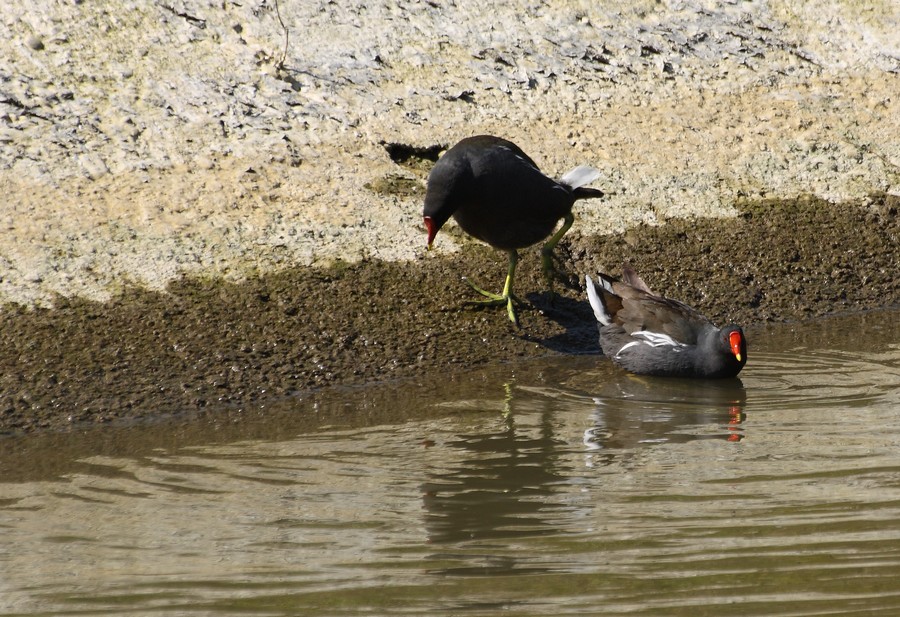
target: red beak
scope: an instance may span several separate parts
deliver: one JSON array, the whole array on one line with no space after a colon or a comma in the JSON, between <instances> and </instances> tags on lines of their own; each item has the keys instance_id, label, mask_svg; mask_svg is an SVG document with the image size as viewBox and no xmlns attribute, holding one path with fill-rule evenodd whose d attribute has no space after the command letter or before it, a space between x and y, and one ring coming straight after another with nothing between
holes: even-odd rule
<instances>
[{"instance_id":1,"label":"red beak","mask_svg":"<svg viewBox=\"0 0 900 617\"><path fill-rule=\"evenodd\" d=\"M433 241L439 230L439 228L435 221L429 216L424 216L424 223L427 230L428 235L427 242L427 248L430 249L432 245Z\"/></svg>"},{"instance_id":2,"label":"red beak","mask_svg":"<svg viewBox=\"0 0 900 617\"><path fill-rule=\"evenodd\" d=\"M731 347L733 353L736 358L739 362L742 360L741 349L743 338L740 332L734 331L729 334L729 343Z\"/></svg>"}]
</instances>

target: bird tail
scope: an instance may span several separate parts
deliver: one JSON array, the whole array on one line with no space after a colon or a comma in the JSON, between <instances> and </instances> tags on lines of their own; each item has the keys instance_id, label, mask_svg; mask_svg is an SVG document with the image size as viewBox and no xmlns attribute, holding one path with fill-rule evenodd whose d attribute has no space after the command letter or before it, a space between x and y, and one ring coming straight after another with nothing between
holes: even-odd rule
<instances>
[{"instance_id":1,"label":"bird tail","mask_svg":"<svg viewBox=\"0 0 900 617\"><path fill-rule=\"evenodd\" d=\"M560 183L570 188L575 199L599 198L603 197L604 193L598 189L588 188L584 186L600 177L600 172L596 169L585 165L581 165L568 172L561 178Z\"/></svg>"},{"instance_id":2,"label":"bird tail","mask_svg":"<svg viewBox=\"0 0 900 617\"><path fill-rule=\"evenodd\" d=\"M601 190L590 188L584 187L580 187L573 190L573 194L575 199L583 199L600 198L604 196L604 194Z\"/></svg>"},{"instance_id":3,"label":"bird tail","mask_svg":"<svg viewBox=\"0 0 900 617\"><path fill-rule=\"evenodd\" d=\"M595 316L598 322L603 325L608 325L612 322L612 318L608 311L604 302L597 290L593 281L589 275L585 275L587 295ZM605 292L613 293L611 285L602 276L597 279Z\"/></svg>"},{"instance_id":4,"label":"bird tail","mask_svg":"<svg viewBox=\"0 0 900 617\"><path fill-rule=\"evenodd\" d=\"M586 165L581 165L566 173L559 182L575 190L592 182L601 176L600 172L596 169Z\"/></svg>"}]
</instances>

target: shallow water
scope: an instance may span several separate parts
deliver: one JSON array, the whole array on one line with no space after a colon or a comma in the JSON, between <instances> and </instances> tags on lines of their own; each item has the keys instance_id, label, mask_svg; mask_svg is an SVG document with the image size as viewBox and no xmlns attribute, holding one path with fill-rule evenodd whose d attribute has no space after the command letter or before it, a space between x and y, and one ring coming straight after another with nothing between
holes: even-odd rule
<instances>
[{"instance_id":1,"label":"shallow water","mask_svg":"<svg viewBox=\"0 0 900 617\"><path fill-rule=\"evenodd\" d=\"M600 356L556 358L374 387L326 392L250 417L24 437L0 441L0 615L569 615L900 615L900 387L900 311L751 330L750 360L739 382L700 382L639 378L622 373Z\"/></svg>"}]
</instances>

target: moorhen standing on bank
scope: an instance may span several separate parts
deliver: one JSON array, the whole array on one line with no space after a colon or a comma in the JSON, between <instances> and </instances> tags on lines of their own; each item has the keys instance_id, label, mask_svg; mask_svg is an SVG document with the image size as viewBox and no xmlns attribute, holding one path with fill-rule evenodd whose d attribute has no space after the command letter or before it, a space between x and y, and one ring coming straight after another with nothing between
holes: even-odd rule
<instances>
[{"instance_id":1,"label":"moorhen standing on bank","mask_svg":"<svg viewBox=\"0 0 900 617\"><path fill-rule=\"evenodd\" d=\"M502 294L494 294L469 283L477 292L487 297L486 304L506 305L509 318L518 325L513 303L515 299L512 289L519 249L533 245L549 236L560 219L564 221L561 227L542 247L543 272L549 277L552 270L552 251L573 223L572 206L577 199L603 197L601 190L582 187L599 177L599 171L586 166L578 166L557 181L541 172L534 161L512 142L498 137L483 135L462 139L439 159L429 175L423 213L430 248L438 232L451 216L469 234L509 254L509 268Z\"/></svg>"},{"instance_id":2,"label":"moorhen standing on bank","mask_svg":"<svg viewBox=\"0 0 900 617\"><path fill-rule=\"evenodd\" d=\"M618 365L633 373L658 376L708 378L732 378L740 372L747 360L747 344L742 329L734 324L718 328L696 310L680 302L655 295L627 264L623 269L623 281L617 281L603 274L599 274L600 294L590 276L586 276L587 294L595 315L600 324L599 339L603 353Z\"/></svg>"}]
</instances>

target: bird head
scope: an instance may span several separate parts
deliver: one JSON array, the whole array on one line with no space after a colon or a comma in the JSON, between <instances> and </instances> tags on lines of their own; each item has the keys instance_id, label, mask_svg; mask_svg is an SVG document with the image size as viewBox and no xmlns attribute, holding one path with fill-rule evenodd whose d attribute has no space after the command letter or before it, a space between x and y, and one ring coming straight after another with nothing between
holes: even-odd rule
<instances>
[{"instance_id":1,"label":"bird head","mask_svg":"<svg viewBox=\"0 0 900 617\"><path fill-rule=\"evenodd\" d=\"M440 225L436 222L434 218L430 216L424 216L424 222L427 232L427 247L430 251L435 237L440 229Z\"/></svg>"},{"instance_id":2,"label":"bird head","mask_svg":"<svg viewBox=\"0 0 900 617\"><path fill-rule=\"evenodd\" d=\"M746 362L747 356L747 346L745 337L741 328L736 326L733 326L726 329L728 346L732 355L733 355L740 364Z\"/></svg>"},{"instance_id":3,"label":"bird head","mask_svg":"<svg viewBox=\"0 0 900 617\"><path fill-rule=\"evenodd\" d=\"M471 193L472 173L468 160L465 156L451 155L452 150L439 159L429 174L423 208L424 225L427 231L427 244L430 249L438 232Z\"/></svg>"},{"instance_id":4,"label":"bird head","mask_svg":"<svg viewBox=\"0 0 900 617\"><path fill-rule=\"evenodd\" d=\"M426 194L425 204L423 212L423 219L427 234L427 247L430 249L438 232L449 219L455 210L455 205L443 196L435 194L432 192Z\"/></svg>"}]
</instances>

